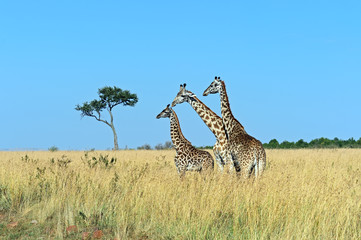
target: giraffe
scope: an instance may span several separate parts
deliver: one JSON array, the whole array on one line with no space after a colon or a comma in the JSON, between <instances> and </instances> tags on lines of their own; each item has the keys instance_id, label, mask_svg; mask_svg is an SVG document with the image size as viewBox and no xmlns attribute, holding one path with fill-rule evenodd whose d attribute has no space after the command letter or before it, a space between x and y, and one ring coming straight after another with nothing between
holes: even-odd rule
<instances>
[{"instance_id":1,"label":"giraffe","mask_svg":"<svg viewBox=\"0 0 361 240\"><path fill-rule=\"evenodd\" d=\"M249 177L254 168L256 178L262 174L266 165L266 155L265 151L261 142L247 133L237 119L233 115L231 111L225 84L224 81L220 80L220 77L216 78L204 92L203 95L206 96L209 94L213 94L220 93L222 118L226 132L228 137L228 141L229 147L233 161L238 162L241 168L241 173L245 178Z\"/></svg>"},{"instance_id":2,"label":"giraffe","mask_svg":"<svg viewBox=\"0 0 361 240\"><path fill-rule=\"evenodd\" d=\"M175 159L174 159L178 174L182 177L184 176L186 171L191 171L214 170L214 162L213 158L209 152L200 150L193 147L191 143L183 135L180 126L178 118L174 110L171 108L169 103L166 108L162 112L157 115L156 119L163 118L170 118L170 129L171 137L176 153Z\"/></svg>"},{"instance_id":3,"label":"giraffe","mask_svg":"<svg viewBox=\"0 0 361 240\"><path fill-rule=\"evenodd\" d=\"M240 171L240 167L236 164L235 167L228 150L228 142L225 130L223 125L222 118L215 113L200 100L196 96L193 92L185 89L186 85L185 83L182 85L180 85L180 89L178 93L172 103L172 107L173 107L184 102L188 102L216 137L216 142L213 147L213 151L216 159L216 163L218 164L220 171L223 171L225 165L229 164L230 171L232 171L234 166L236 171Z\"/></svg>"}]
</instances>

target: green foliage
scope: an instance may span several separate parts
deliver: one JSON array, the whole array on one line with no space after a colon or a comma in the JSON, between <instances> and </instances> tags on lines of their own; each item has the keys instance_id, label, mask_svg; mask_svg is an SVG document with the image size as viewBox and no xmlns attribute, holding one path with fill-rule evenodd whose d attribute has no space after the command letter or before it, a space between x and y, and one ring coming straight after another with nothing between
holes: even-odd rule
<instances>
[{"instance_id":1,"label":"green foliage","mask_svg":"<svg viewBox=\"0 0 361 240\"><path fill-rule=\"evenodd\" d=\"M281 149L282 148L286 148L286 149L290 148L294 148L295 146L294 142L284 141L279 145Z\"/></svg>"},{"instance_id":2,"label":"green foliage","mask_svg":"<svg viewBox=\"0 0 361 240\"><path fill-rule=\"evenodd\" d=\"M127 90L123 90L115 86L113 87L104 87L98 90L98 93L102 103L106 103L106 104L110 111L113 107L114 107L119 104L123 104L125 106L133 106L138 102L138 98L136 94L132 94Z\"/></svg>"},{"instance_id":3,"label":"green foliage","mask_svg":"<svg viewBox=\"0 0 361 240\"><path fill-rule=\"evenodd\" d=\"M102 122L108 125L112 129L114 137L114 150L119 150L117 136L113 122L113 118L112 109L116 106L120 104L124 106L134 106L138 102L138 98L136 94L132 94L127 90L123 90L117 87L106 87L108 86L98 89L99 100L96 99L90 102L91 103L86 102L81 105L76 105L75 110L80 111L82 117L86 116L93 117L98 121ZM102 118L101 113L104 109L108 110L110 117L110 122Z\"/></svg>"},{"instance_id":4,"label":"green foliage","mask_svg":"<svg viewBox=\"0 0 361 240\"><path fill-rule=\"evenodd\" d=\"M95 117L94 111L99 115L96 115L100 117L100 112L104 109L106 108L106 103L99 100L94 100L90 102L91 103L86 102L81 106L82 105L77 105L75 109L75 110L80 111L81 111L81 115L82 117L87 116Z\"/></svg>"},{"instance_id":5,"label":"green foliage","mask_svg":"<svg viewBox=\"0 0 361 240\"><path fill-rule=\"evenodd\" d=\"M294 142L284 141L280 144L279 143L276 139L272 139L269 143L265 143L262 145L266 148L273 149L282 149L315 148L361 148L361 137L360 139L356 141L355 139L351 138L347 140L341 140L337 138L334 138L333 140L326 138L321 138L313 139L308 143L302 139L298 140L295 144Z\"/></svg>"},{"instance_id":6,"label":"green foliage","mask_svg":"<svg viewBox=\"0 0 361 240\"><path fill-rule=\"evenodd\" d=\"M341 140L337 138L334 138L333 140L326 138L321 138L314 139L309 142L309 143L301 139L296 142L282 141L284 142L280 143L275 139L270 140L269 143L265 143L263 144L264 148L271 149L290 149L313 148L361 148L361 139L360 137L357 141L353 138L349 138L348 140ZM197 147L200 149L211 149L214 147L210 146L207 146L203 147Z\"/></svg>"},{"instance_id":7,"label":"green foliage","mask_svg":"<svg viewBox=\"0 0 361 240\"><path fill-rule=\"evenodd\" d=\"M102 110L107 109L110 111L116 106L120 104L124 106L134 106L138 102L138 98L136 94L132 94L127 90L123 90L115 86L111 87L106 86L102 88L98 89L98 93L100 100L92 100L90 103L86 102L81 105L77 104L75 110L81 111L81 117L87 116L94 117L98 120L100 120L100 115Z\"/></svg>"},{"instance_id":8,"label":"green foliage","mask_svg":"<svg viewBox=\"0 0 361 240\"><path fill-rule=\"evenodd\" d=\"M269 144L270 148L277 148L279 146L279 142L275 139L271 139L273 140L270 140Z\"/></svg>"},{"instance_id":9,"label":"green foliage","mask_svg":"<svg viewBox=\"0 0 361 240\"><path fill-rule=\"evenodd\" d=\"M301 139L295 143L295 147L298 148L307 148L308 147L308 143L306 142L302 139Z\"/></svg>"},{"instance_id":10,"label":"green foliage","mask_svg":"<svg viewBox=\"0 0 361 240\"><path fill-rule=\"evenodd\" d=\"M49 148L48 149L50 152L54 152L59 150L58 147L54 146L52 146Z\"/></svg>"},{"instance_id":11,"label":"green foliage","mask_svg":"<svg viewBox=\"0 0 361 240\"><path fill-rule=\"evenodd\" d=\"M195 147L198 149L213 149L213 146L202 146L200 147Z\"/></svg>"},{"instance_id":12,"label":"green foliage","mask_svg":"<svg viewBox=\"0 0 361 240\"><path fill-rule=\"evenodd\" d=\"M145 144L136 148L139 150L151 150L152 148L149 144Z\"/></svg>"}]
</instances>

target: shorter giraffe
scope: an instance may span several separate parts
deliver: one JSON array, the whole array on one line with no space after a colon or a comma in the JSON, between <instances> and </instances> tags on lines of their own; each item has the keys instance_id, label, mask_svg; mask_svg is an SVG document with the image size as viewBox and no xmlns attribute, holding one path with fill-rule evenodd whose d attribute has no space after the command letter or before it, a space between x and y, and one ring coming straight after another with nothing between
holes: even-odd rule
<instances>
[{"instance_id":1,"label":"shorter giraffe","mask_svg":"<svg viewBox=\"0 0 361 240\"><path fill-rule=\"evenodd\" d=\"M166 108L162 112L157 115L156 119L163 118L170 118L170 128L171 138L176 151L176 155L174 160L178 173L181 177L184 176L186 171L200 171L209 169L214 170L214 162L213 158L209 152L200 150L193 147L191 143L183 135L180 126L178 118L176 114L173 109L169 107L170 105L169 103Z\"/></svg>"}]
</instances>

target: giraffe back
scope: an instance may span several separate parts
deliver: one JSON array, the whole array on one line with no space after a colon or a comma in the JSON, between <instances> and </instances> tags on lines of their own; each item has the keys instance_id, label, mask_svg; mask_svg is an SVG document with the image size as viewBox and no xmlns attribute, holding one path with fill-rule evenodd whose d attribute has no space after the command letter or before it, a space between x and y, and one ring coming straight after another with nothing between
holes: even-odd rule
<instances>
[{"instance_id":1,"label":"giraffe back","mask_svg":"<svg viewBox=\"0 0 361 240\"><path fill-rule=\"evenodd\" d=\"M214 168L214 160L210 153L206 151L197 149L195 147L187 145L184 149L180 149L176 154L175 159L174 159L177 170L179 174L184 175L186 171L196 171L213 170Z\"/></svg>"}]
</instances>

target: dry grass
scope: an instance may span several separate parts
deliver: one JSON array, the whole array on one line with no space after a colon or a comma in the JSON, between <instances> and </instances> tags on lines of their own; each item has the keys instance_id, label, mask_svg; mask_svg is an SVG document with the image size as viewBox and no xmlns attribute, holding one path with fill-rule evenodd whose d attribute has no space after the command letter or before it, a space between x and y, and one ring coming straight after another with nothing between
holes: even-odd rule
<instances>
[{"instance_id":1,"label":"dry grass","mask_svg":"<svg viewBox=\"0 0 361 240\"><path fill-rule=\"evenodd\" d=\"M90 152L88 156L95 156L98 160L100 155L118 158L114 166L96 165L92 168L81 159L85 152L0 152L0 238L9 239L19 238L30 239L41 237L59 239L63 238L80 239L83 232L93 232L98 229L102 230L106 239L118 238L123 239L361 239L361 150L341 149L337 150L267 150L268 167L260 180L240 180L232 174L220 174L217 170L212 174L187 173L182 182L177 175L173 161L174 151L144 151ZM66 227L76 225L79 232L67 232ZM19 225L11 229L6 225L13 221L18 221ZM38 224L30 224L30 220L37 220Z\"/></svg>"}]
</instances>

